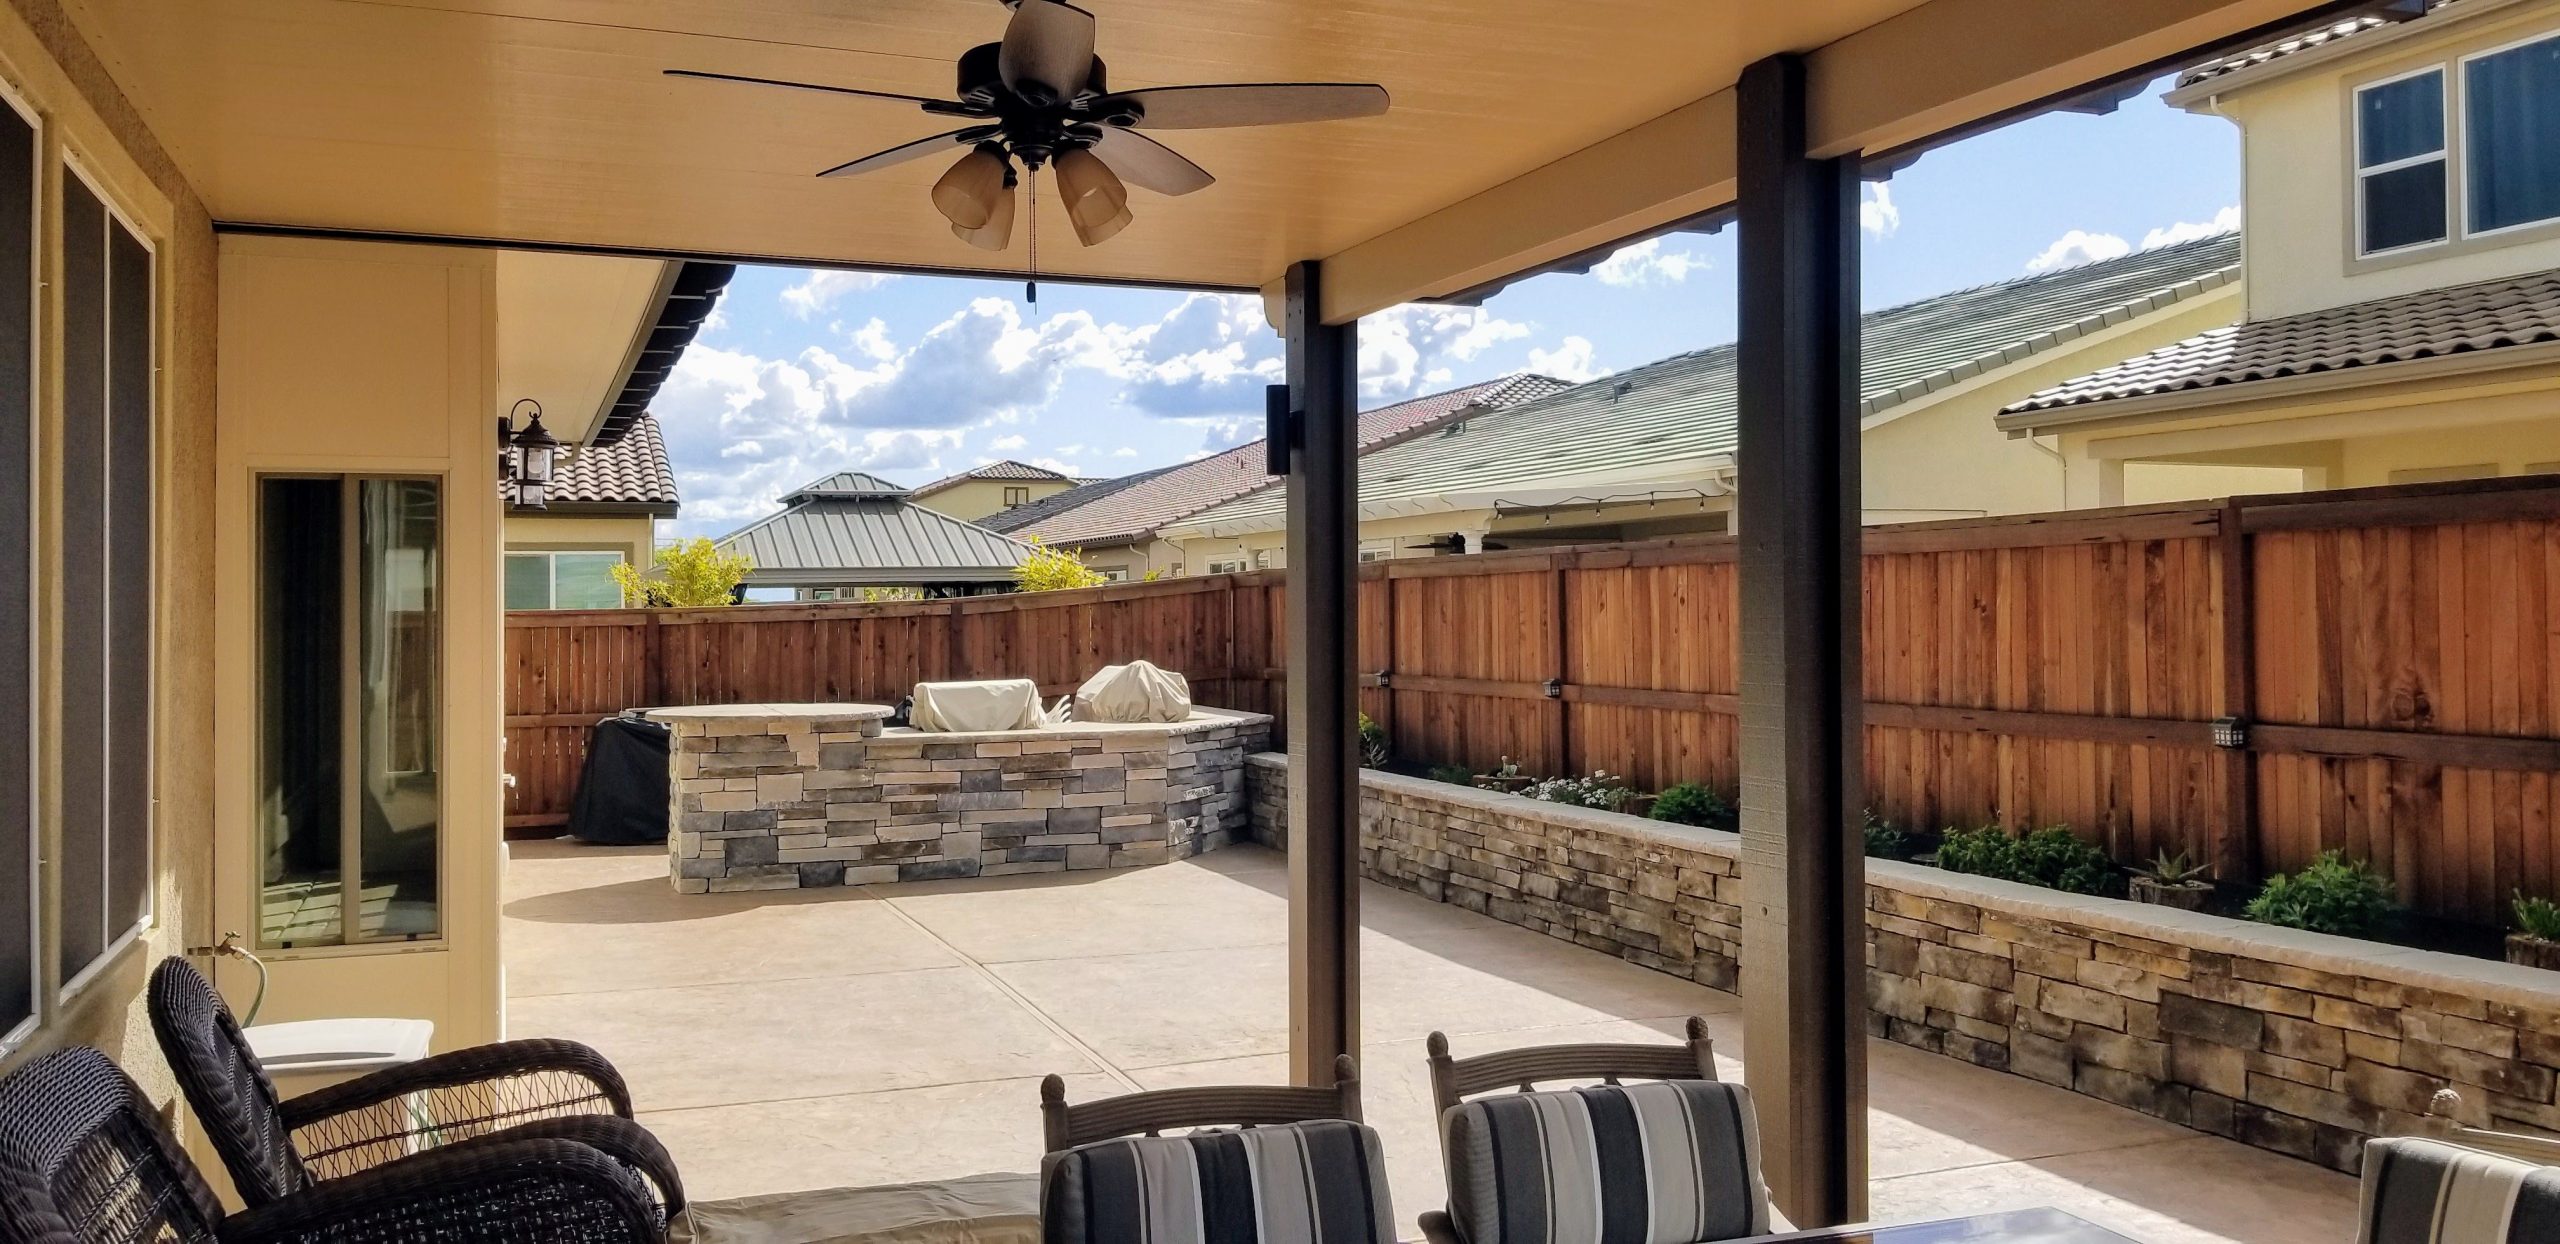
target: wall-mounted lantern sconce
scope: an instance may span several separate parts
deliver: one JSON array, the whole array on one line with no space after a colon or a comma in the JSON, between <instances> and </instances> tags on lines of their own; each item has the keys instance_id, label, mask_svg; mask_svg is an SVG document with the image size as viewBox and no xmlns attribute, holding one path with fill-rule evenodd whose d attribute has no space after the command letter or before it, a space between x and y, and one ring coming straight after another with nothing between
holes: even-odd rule
<instances>
[{"instance_id":1,"label":"wall-mounted lantern sconce","mask_svg":"<svg viewBox=\"0 0 2560 1244\"><path fill-rule=\"evenodd\" d=\"M501 482L512 487L513 504L519 508L539 510L547 507L547 493L552 481L559 442L542 425L540 404L532 398L520 399L500 423ZM515 416L530 407L530 414L521 430L514 428Z\"/></svg>"}]
</instances>

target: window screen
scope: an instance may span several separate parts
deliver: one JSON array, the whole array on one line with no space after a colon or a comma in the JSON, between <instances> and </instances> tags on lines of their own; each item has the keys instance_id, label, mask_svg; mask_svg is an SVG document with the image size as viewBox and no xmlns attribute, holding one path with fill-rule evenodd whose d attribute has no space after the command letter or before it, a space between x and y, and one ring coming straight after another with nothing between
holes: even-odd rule
<instances>
[{"instance_id":1,"label":"window screen","mask_svg":"<svg viewBox=\"0 0 2560 1244\"><path fill-rule=\"evenodd\" d=\"M2358 213L2361 251L2370 254L2444 240L2447 235L2447 192L2442 71L2431 71L2361 88L2356 92Z\"/></svg>"},{"instance_id":2,"label":"window screen","mask_svg":"<svg viewBox=\"0 0 2560 1244\"><path fill-rule=\"evenodd\" d=\"M34 881L32 643L32 384L35 199L39 180L36 130L18 111L0 103L0 701L0 842L0 1034L14 1031L34 1017L40 968Z\"/></svg>"},{"instance_id":3,"label":"window screen","mask_svg":"<svg viewBox=\"0 0 2560 1244\"><path fill-rule=\"evenodd\" d=\"M152 570L153 415L152 258L148 248L77 175L65 173L63 198L62 669L60 966L66 981L80 976L122 937L148 919L152 875L151 658L155 589Z\"/></svg>"},{"instance_id":4,"label":"window screen","mask_svg":"<svg viewBox=\"0 0 2560 1244\"><path fill-rule=\"evenodd\" d=\"M2560 218L2560 38L2551 38L2474 58L2464 64L2465 174L2469 232L2485 232Z\"/></svg>"}]
</instances>

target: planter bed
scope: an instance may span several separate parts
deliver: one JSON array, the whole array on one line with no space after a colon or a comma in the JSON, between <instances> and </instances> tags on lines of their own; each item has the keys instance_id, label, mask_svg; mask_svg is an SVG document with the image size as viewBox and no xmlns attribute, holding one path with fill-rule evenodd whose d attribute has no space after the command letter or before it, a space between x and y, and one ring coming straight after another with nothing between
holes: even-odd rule
<instances>
[{"instance_id":1,"label":"planter bed","mask_svg":"<svg viewBox=\"0 0 2560 1244\"><path fill-rule=\"evenodd\" d=\"M2255 924L2223 916L2072 894L1886 860L1868 860L1870 1031L1882 1037L2054 1084L2216 1134L2352 1172L2364 1139L2413 1126L2438 1088L2460 1089L2467 1123L2560 1132L2560 972ZM1371 878L1719 988L1740 984L1739 836L1372 771L1363 775L1362 857ZM1275 846L1286 839L1285 757L1250 757L1247 788L1254 837Z\"/></svg>"}]
</instances>

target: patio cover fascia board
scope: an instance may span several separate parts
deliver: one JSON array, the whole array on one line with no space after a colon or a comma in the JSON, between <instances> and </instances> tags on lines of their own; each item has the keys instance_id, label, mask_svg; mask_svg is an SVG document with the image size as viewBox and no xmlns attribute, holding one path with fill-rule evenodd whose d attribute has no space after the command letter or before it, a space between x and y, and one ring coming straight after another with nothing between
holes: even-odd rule
<instances>
[{"instance_id":1,"label":"patio cover fascia board","mask_svg":"<svg viewBox=\"0 0 2560 1244\"><path fill-rule=\"evenodd\" d=\"M1500 513L1667 499L1713 499L1732 494L1734 461L1728 453L1706 458L1705 478L1553 485L1544 487L1483 489L1414 495L1363 502L1358 509L1361 520L1371 520L1488 510ZM1233 520L1165 527L1157 534L1166 539L1222 539L1280 530L1285 526L1285 518L1266 515Z\"/></svg>"},{"instance_id":2,"label":"patio cover fascia board","mask_svg":"<svg viewBox=\"0 0 2560 1244\"><path fill-rule=\"evenodd\" d=\"M2102 5L2056 5L2043 0L1934 0L1807 54L1813 154L1887 156L1950 141L2110 80L2186 63L2203 47L2243 41L2359 4L2308 5L2286 0L2132 0ZM1444 299L1583 252L1732 205L1736 197L1736 90L1729 87L1325 258L1322 320L1334 325L1405 302ZM1276 276L1262 289L1271 321L1280 324L1281 286Z\"/></svg>"}]
</instances>

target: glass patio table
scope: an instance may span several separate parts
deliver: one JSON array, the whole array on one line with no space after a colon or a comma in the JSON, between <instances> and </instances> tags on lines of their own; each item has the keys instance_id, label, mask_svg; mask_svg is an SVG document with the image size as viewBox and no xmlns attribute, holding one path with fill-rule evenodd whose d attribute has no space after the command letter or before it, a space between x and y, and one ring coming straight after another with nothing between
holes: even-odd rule
<instances>
[{"instance_id":1,"label":"glass patio table","mask_svg":"<svg viewBox=\"0 0 2560 1244\"><path fill-rule=\"evenodd\" d=\"M1851 1226L1751 1237L1732 1244L1777 1244L1781 1242L1847 1244L2137 1244L2124 1236L2057 1209L2041 1208L1927 1222L1886 1226Z\"/></svg>"}]
</instances>

